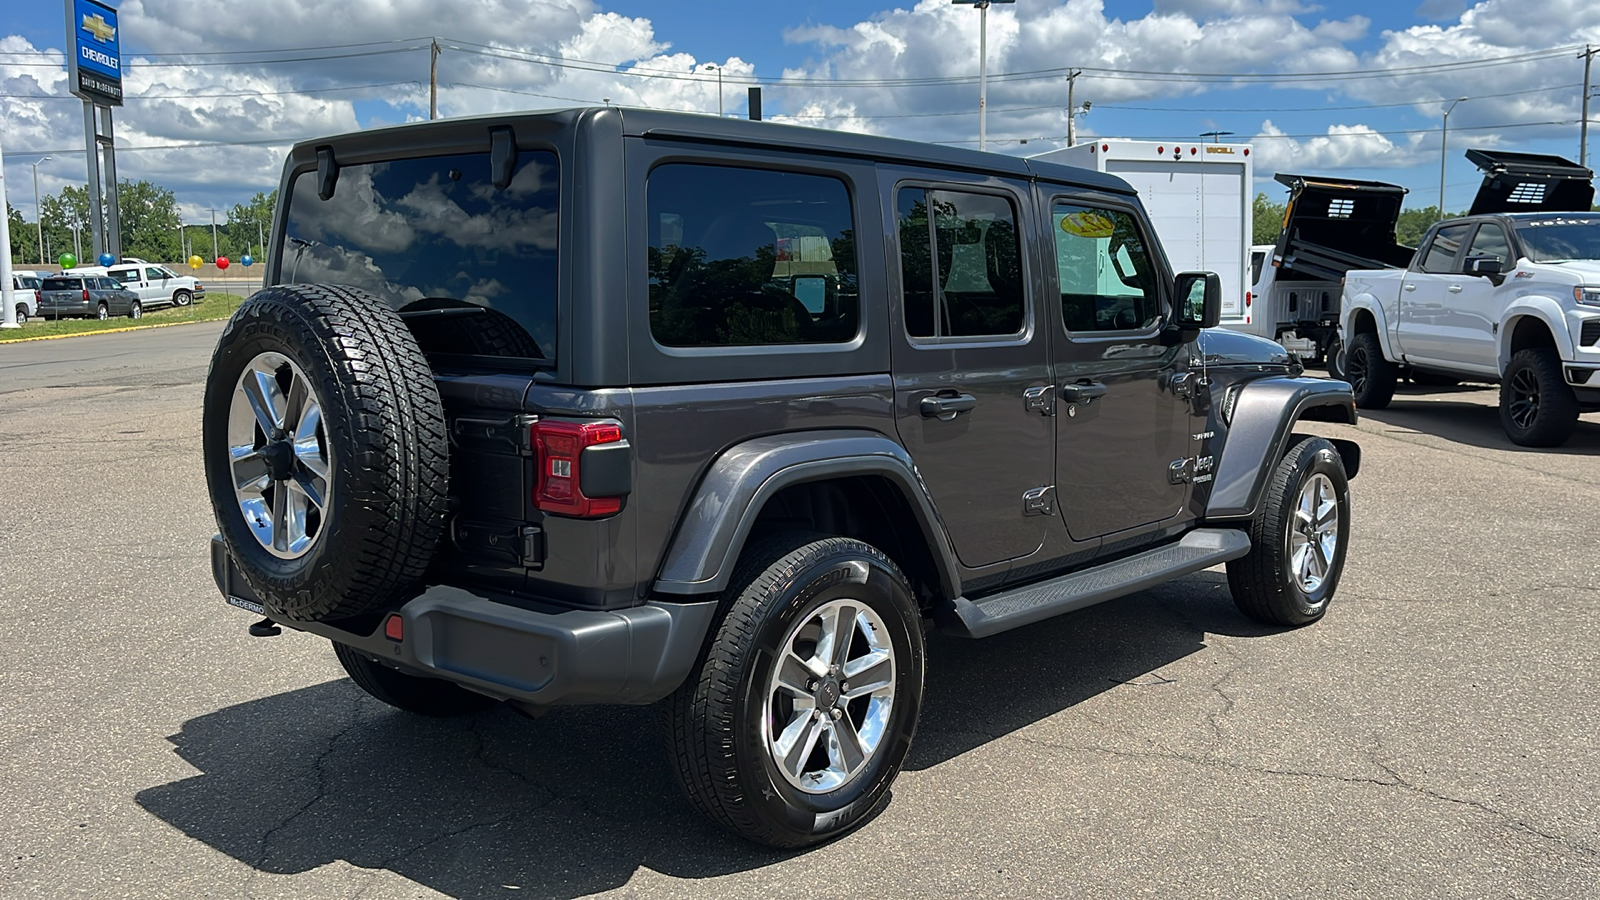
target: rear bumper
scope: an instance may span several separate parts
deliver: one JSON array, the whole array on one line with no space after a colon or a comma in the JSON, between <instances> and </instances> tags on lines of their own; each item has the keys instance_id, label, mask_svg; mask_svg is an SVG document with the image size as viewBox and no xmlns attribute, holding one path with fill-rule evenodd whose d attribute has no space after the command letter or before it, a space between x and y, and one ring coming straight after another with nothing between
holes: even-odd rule
<instances>
[{"instance_id":1,"label":"rear bumper","mask_svg":"<svg viewBox=\"0 0 1600 900\"><path fill-rule=\"evenodd\" d=\"M646 704L667 696L682 683L700 655L716 609L716 602L652 603L614 611L580 610L541 612L494 601L487 596L455 587L435 585L394 612L403 619L403 641L386 638L383 620L365 635L318 623L285 622L281 624L357 648L408 673L452 681L491 696L534 704ZM220 536L210 542L214 578L225 599L241 608L260 611L259 601L236 569Z\"/></svg>"}]
</instances>

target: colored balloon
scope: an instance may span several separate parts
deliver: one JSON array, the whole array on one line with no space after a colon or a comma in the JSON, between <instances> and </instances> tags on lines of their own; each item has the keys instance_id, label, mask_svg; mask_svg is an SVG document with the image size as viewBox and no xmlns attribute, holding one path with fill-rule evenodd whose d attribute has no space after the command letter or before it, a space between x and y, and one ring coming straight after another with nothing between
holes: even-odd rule
<instances>
[{"instance_id":1,"label":"colored balloon","mask_svg":"<svg viewBox=\"0 0 1600 900\"><path fill-rule=\"evenodd\" d=\"M215 264L219 270L226 270L230 264L230 260L226 257L219 257L215 260Z\"/></svg>"},{"instance_id":2,"label":"colored balloon","mask_svg":"<svg viewBox=\"0 0 1600 900\"><path fill-rule=\"evenodd\" d=\"M253 257L246 253L240 260L240 264L248 268L253 265L254 261Z\"/></svg>"},{"instance_id":3,"label":"colored balloon","mask_svg":"<svg viewBox=\"0 0 1600 900\"><path fill-rule=\"evenodd\" d=\"M203 259L198 255L193 255L188 259L188 263L191 269L199 269L203 264Z\"/></svg>"},{"instance_id":4,"label":"colored balloon","mask_svg":"<svg viewBox=\"0 0 1600 900\"><path fill-rule=\"evenodd\" d=\"M108 267L115 264L117 258L112 254L108 252L99 255L98 260L99 265L103 267Z\"/></svg>"},{"instance_id":5,"label":"colored balloon","mask_svg":"<svg viewBox=\"0 0 1600 900\"><path fill-rule=\"evenodd\" d=\"M78 263L77 257L71 253L62 253L58 259L59 265L64 269L70 269L76 267Z\"/></svg>"}]
</instances>

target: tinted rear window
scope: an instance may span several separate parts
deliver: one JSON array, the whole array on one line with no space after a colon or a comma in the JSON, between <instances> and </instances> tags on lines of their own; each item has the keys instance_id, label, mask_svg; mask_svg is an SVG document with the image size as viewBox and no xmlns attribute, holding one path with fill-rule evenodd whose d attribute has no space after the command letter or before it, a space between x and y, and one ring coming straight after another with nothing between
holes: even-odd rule
<instances>
[{"instance_id":1,"label":"tinted rear window","mask_svg":"<svg viewBox=\"0 0 1600 900\"><path fill-rule=\"evenodd\" d=\"M494 188L487 152L341 166L332 199L319 199L315 171L303 173L294 180L279 274L282 283L325 283L355 286L379 296L403 315L425 351L555 360L557 348L559 169L554 152L522 151L509 187Z\"/></svg>"},{"instance_id":2,"label":"tinted rear window","mask_svg":"<svg viewBox=\"0 0 1600 900\"><path fill-rule=\"evenodd\" d=\"M47 278L43 281L42 290L48 291L57 290L82 290L83 286L81 280L76 278Z\"/></svg>"}]
</instances>

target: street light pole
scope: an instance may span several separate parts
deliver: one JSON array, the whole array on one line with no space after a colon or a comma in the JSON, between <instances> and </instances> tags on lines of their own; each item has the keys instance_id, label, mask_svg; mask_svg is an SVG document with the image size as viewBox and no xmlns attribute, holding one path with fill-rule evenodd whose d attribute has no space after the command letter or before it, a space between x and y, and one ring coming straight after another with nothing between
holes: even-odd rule
<instances>
[{"instance_id":1,"label":"street light pole","mask_svg":"<svg viewBox=\"0 0 1600 900\"><path fill-rule=\"evenodd\" d=\"M37 174L38 166L44 162L52 160L52 157L46 156L32 164L33 189L35 202L36 226L38 233L39 261L41 266L45 264L45 258L42 228L42 211L40 205Z\"/></svg>"},{"instance_id":2,"label":"street light pole","mask_svg":"<svg viewBox=\"0 0 1600 900\"><path fill-rule=\"evenodd\" d=\"M706 63L705 68L716 72L718 81L718 114L719 118L724 117L723 100L723 90L722 67L714 64ZM609 107L609 100L607 104Z\"/></svg>"},{"instance_id":3,"label":"street light pole","mask_svg":"<svg viewBox=\"0 0 1600 900\"><path fill-rule=\"evenodd\" d=\"M1440 219L1445 218L1444 202L1448 123L1448 117L1457 104L1470 98L1463 97L1453 100L1444 112L1441 136L1441 155L1439 201L1438 209Z\"/></svg>"},{"instance_id":4,"label":"street light pole","mask_svg":"<svg viewBox=\"0 0 1600 900\"><path fill-rule=\"evenodd\" d=\"M980 86L979 109L979 151L986 150L986 24L987 10L992 3L1014 3L1016 0L951 0L955 5L974 5L980 12Z\"/></svg>"},{"instance_id":5,"label":"street light pole","mask_svg":"<svg viewBox=\"0 0 1600 900\"><path fill-rule=\"evenodd\" d=\"M9 215L0 216L0 308L0 328L11 329L20 327L17 321L12 282L11 245L9 230ZM0 213L7 209L5 182L3 166L0 166ZM1 160L4 153L0 153Z\"/></svg>"},{"instance_id":6,"label":"street light pole","mask_svg":"<svg viewBox=\"0 0 1600 900\"><path fill-rule=\"evenodd\" d=\"M1585 66L1583 85L1582 108L1582 116L1580 124L1580 166L1587 166L1587 141L1589 117L1590 85L1591 68L1594 55L1600 52L1600 47L1593 47L1588 44L1580 55L1584 58Z\"/></svg>"}]
</instances>

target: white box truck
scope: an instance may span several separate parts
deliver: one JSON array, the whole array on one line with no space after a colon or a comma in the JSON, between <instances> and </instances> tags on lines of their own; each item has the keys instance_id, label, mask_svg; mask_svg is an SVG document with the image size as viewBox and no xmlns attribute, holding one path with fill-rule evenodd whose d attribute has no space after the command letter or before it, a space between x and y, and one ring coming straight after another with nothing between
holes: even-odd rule
<instances>
[{"instance_id":1,"label":"white box truck","mask_svg":"<svg viewBox=\"0 0 1600 900\"><path fill-rule=\"evenodd\" d=\"M1037 159L1109 173L1125 180L1138 191L1174 271L1207 270L1219 274L1223 290L1222 325L1239 331L1255 331L1247 295L1251 288L1249 253L1253 234L1252 149L1246 144L1101 139L1036 155Z\"/></svg>"}]
</instances>

